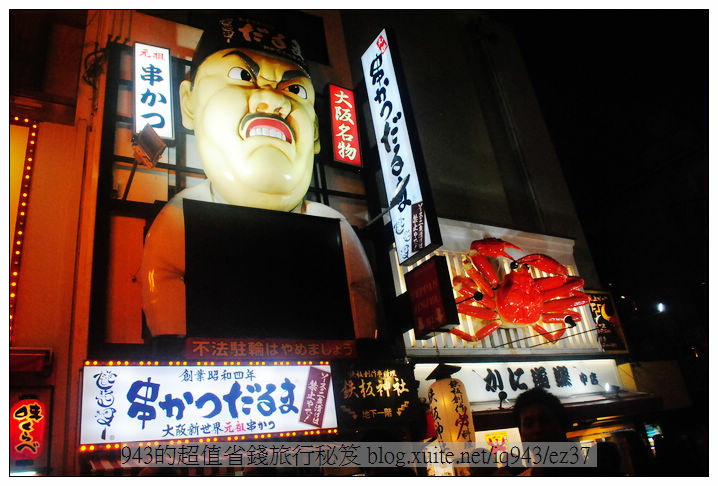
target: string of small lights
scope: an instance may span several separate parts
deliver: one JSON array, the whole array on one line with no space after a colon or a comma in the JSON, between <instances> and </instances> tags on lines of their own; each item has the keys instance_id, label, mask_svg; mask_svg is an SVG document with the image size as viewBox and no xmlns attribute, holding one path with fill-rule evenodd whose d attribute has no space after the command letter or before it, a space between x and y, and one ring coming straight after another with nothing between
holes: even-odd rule
<instances>
[{"instance_id":1,"label":"string of small lights","mask_svg":"<svg viewBox=\"0 0 718 486\"><path fill-rule=\"evenodd\" d=\"M338 434L338 429L334 428L325 428L327 429L306 430L292 431L276 433L250 434L188 439L178 439L158 441L150 441L115 443L93 444L83 444L79 446L79 452L85 453L89 452L107 450L117 449L128 446L136 447L167 445L193 444L204 443L229 442L235 442L271 439L292 439L325 435Z\"/></svg>"},{"instance_id":2,"label":"string of small lights","mask_svg":"<svg viewBox=\"0 0 718 486\"><path fill-rule=\"evenodd\" d=\"M11 116L11 124L27 126L29 129L26 149L24 158L19 201L11 248L9 305L10 311L9 338L12 345L13 327L16 316L16 303L19 285L20 261L21 263L27 213L29 203L31 182L37 142L39 123L34 120L17 116Z\"/></svg>"},{"instance_id":3,"label":"string of small lights","mask_svg":"<svg viewBox=\"0 0 718 486\"><path fill-rule=\"evenodd\" d=\"M180 361L164 361L142 360L138 361L118 360L85 360L84 366L278 366L329 365L330 361L269 361L271 362L263 361L200 361L192 360L188 361L184 360Z\"/></svg>"}]
</instances>

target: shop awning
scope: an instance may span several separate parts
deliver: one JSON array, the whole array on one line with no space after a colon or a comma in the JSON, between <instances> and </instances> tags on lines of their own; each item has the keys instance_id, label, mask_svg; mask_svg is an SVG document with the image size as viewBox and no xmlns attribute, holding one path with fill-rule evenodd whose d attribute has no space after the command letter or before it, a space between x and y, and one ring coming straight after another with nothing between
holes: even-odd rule
<instances>
[{"instance_id":1,"label":"shop awning","mask_svg":"<svg viewBox=\"0 0 718 486\"><path fill-rule=\"evenodd\" d=\"M657 395L645 393L634 393L621 393L619 398L612 397L600 398L590 401L568 403L564 402L569 421L577 421L608 416L627 416L638 415L658 411L661 406L661 398ZM516 427L510 407L502 410L497 409L477 411L472 412L474 422L476 430L486 430L512 427Z\"/></svg>"}]
</instances>

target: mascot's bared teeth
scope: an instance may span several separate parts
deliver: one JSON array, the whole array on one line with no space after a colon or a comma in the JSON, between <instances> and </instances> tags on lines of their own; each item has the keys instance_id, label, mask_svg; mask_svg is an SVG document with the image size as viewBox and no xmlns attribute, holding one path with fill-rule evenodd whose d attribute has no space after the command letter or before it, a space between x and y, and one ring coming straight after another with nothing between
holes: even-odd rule
<instances>
[{"instance_id":1,"label":"mascot's bared teeth","mask_svg":"<svg viewBox=\"0 0 718 486\"><path fill-rule=\"evenodd\" d=\"M285 142L292 143L294 137L290 127L285 121L277 117L267 116L252 116L248 121L245 129L245 138L250 138L256 136L261 136L274 138Z\"/></svg>"},{"instance_id":2,"label":"mascot's bared teeth","mask_svg":"<svg viewBox=\"0 0 718 486\"><path fill-rule=\"evenodd\" d=\"M251 137L259 135L260 136L266 136L281 139L282 141L286 141L285 135L280 131L273 128L265 127L257 127L250 130L248 136Z\"/></svg>"}]
</instances>

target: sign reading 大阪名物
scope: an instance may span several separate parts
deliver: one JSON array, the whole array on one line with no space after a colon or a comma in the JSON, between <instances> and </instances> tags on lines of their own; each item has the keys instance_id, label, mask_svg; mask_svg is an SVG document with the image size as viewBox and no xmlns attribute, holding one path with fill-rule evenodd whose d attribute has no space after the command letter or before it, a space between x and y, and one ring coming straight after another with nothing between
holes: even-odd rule
<instances>
[{"instance_id":1,"label":"sign reading \u5927\u962a\u540d\u7269","mask_svg":"<svg viewBox=\"0 0 718 486\"><path fill-rule=\"evenodd\" d=\"M81 440L83 444L161 440L195 439L234 435L272 434L276 438L281 432L311 430L336 427L336 417L329 365L286 366L88 366L84 368L81 423Z\"/></svg>"},{"instance_id":2,"label":"sign reading \u5927\u962a\u540d\u7269","mask_svg":"<svg viewBox=\"0 0 718 486\"><path fill-rule=\"evenodd\" d=\"M365 82L384 182L387 200L391 200L396 190L404 180L409 179L400 196L402 201L390 211L391 219L399 262L404 265L409 264L440 244L440 236L438 232L438 224L432 224L435 219L433 207L425 202L430 202L430 196L426 181L422 173L417 172L417 161L412 147L406 115L388 42L386 30L383 30L361 57Z\"/></svg>"},{"instance_id":3,"label":"sign reading \u5927\u962a\u540d\u7269","mask_svg":"<svg viewBox=\"0 0 718 486\"><path fill-rule=\"evenodd\" d=\"M148 123L160 137L166 139L174 139L172 103L172 79L170 67L170 53L169 49L157 47L135 42L134 59L134 132L139 133Z\"/></svg>"}]
</instances>

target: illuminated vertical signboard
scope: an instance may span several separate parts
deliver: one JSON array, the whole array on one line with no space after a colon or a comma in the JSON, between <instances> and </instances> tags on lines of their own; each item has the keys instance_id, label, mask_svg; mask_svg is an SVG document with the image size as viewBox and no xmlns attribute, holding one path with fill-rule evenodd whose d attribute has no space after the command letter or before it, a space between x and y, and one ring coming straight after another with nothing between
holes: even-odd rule
<instances>
[{"instance_id":1,"label":"illuminated vertical signboard","mask_svg":"<svg viewBox=\"0 0 718 486\"><path fill-rule=\"evenodd\" d=\"M162 139L174 139L172 103L172 80L170 66L170 53L169 49L139 43L135 43L134 60L134 132L139 133L148 123Z\"/></svg>"},{"instance_id":2,"label":"illuminated vertical signboard","mask_svg":"<svg viewBox=\"0 0 718 486\"><path fill-rule=\"evenodd\" d=\"M11 408L10 413L10 458L13 460L35 459L39 457L44 447L45 439L45 428L47 417L47 409L43 402L37 399L25 399L17 401Z\"/></svg>"},{"instance_id":3,"label":"illuminated vertical signboard","mask_svg":"<svg viewBox=\"0 0 718 486\"><path fill-rule=\"evenodd\" d=\"M392 58L386 31L383 30L361 57L365 83L379 153L387 200L391 200L402 181L409 179L401 195L401 202L390 211L391 219L399 262L407 266L442 244L428 184L415 137L411 134L413 125L401 99L401 87Z\"/></svg>"},{"instance_id":4,"label":"illuminated vertical signboard","mask_svg":"<svg viewBox=\"0 0 718 486\"><path fill-rule=\"evenodd\" d=\"M333 157L334 161L347 164L358 167L362 166L358 132L356 122L357 118L353 91L333 84L329 84L329 92L331 107L331 119L332 137Z\"/></svg>"}]
</instances>

